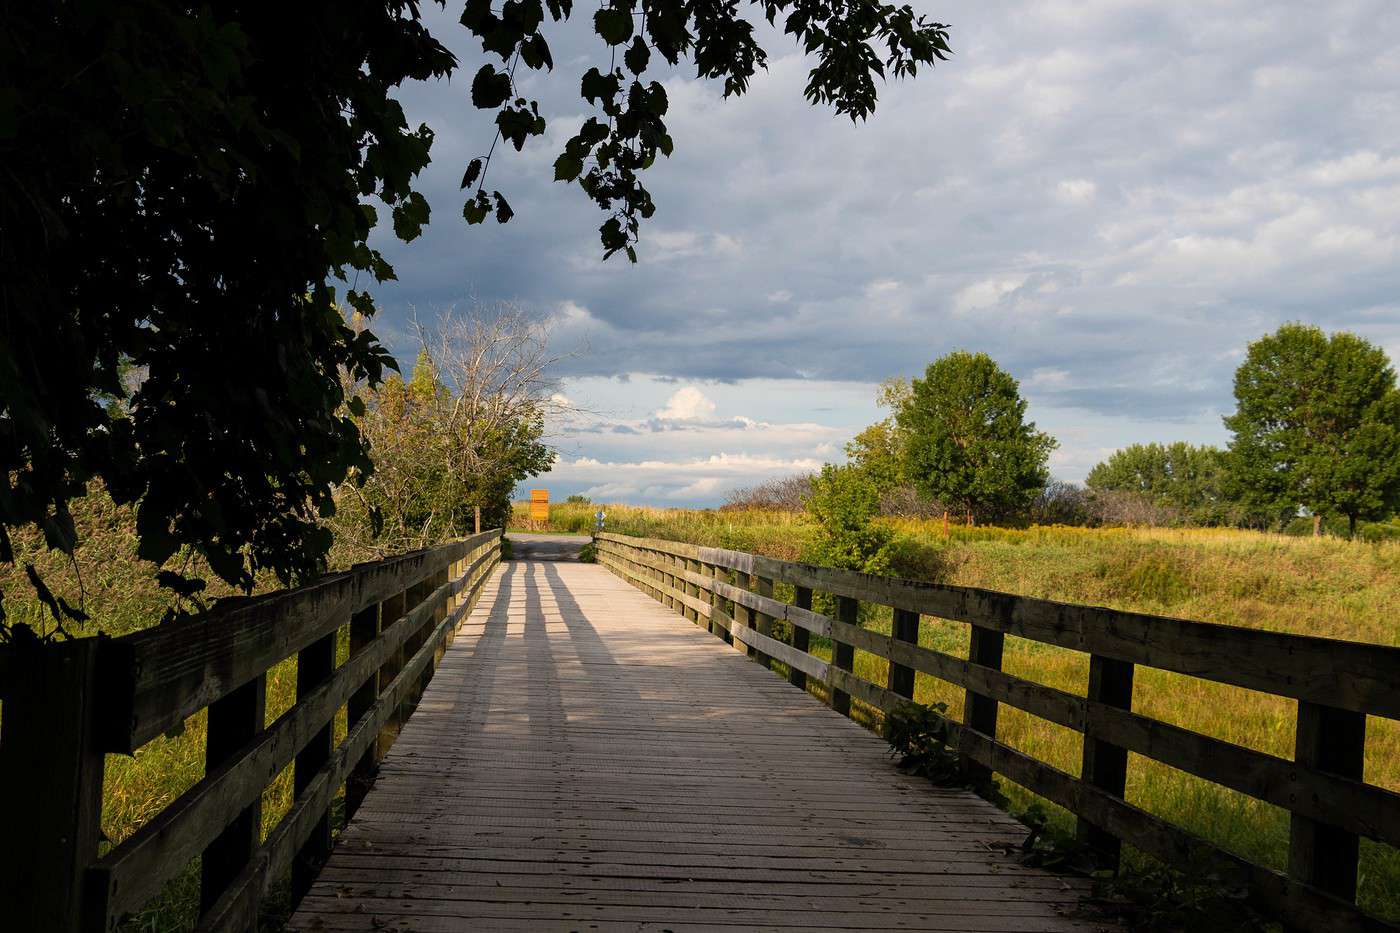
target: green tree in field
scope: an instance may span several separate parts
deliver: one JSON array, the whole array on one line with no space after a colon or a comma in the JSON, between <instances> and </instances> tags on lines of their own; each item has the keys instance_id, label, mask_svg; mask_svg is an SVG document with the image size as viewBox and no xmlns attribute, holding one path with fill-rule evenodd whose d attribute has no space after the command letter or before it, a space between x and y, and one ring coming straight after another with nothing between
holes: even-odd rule
<instances>
[{"instance_id":1,"label":"green tree in field","mask_svg":"<svg viewBox=\"0 0 1400 933\"><path fill-rule=\"evenodd\" d=\"M494 114L497 137L519 150L547 124L516 78L555 67L545 31L573 14L572 0L464 0L453 11L472 39L464 62L424 23L418 2L177 4L116 0L104 3L13 3L0 16L0 474L0 562L13 562L10 530L37 527L50 548L72 554L78 532L67 505L98 480L118 505L135 505L140 556L159 567L193 546L220 578L247 589L260 569L290 580L322 570L331 541L324 525L341 482L373 470L340 375L374 386L394 361L369 331L347 328L335 295L366 317L375 312L368 284L394 278L393 269L369 242L382 217L402 241L417 238L431 211L413 183L428 162L434 129L409 125L397 95L406 82L465 76L471 105ZM605 255L633 252L640 224L655 208L640 175L674 145L663 120L669 105L661 82L643 77L688 58L700 76L722 81L726 97L742 94L767 60L751 20L755 14L775 23L814 57L804 96L859 121L874 112L879 78L910 76L948 55L947 29L904 6L791 0L699 5L676 0L609 0L583 11L599 40L594 59L557 78L578 90L591 109L553 164L553 178L577 185L607 215L599 230ZM482 155L464 165L462 214L469 224L514 214L502 193L483 188L494 141L482 139Z\"/></svg>"},{"instance_id":2,"label":"green tree in field","mask_svg":"<svg viewBox=\"0 0 1400 933\"><path fill-rule=\"evenodd\" d=\"M1226 493L1226 453L1216 447L1175 442L1167 445L1158 443L1134 444L1119 450L1091 470L1085 484L1091 490L1135 493L1155 505L1178 510L1189 520L1198 524L1222 524L1231 522L1232 509Z\"/></svg>"},{"instance_id":3,"label":"green tree in field","mask_svg":"<svg viewBox=\"0 0 1400 933\"><path fill-rule=\"evenodd\" d=\"M905 436L905 475L926 495L967 512L970 517L993 518L1013 513L1029 506L1048 482L1047 460L1057 442L1025 419L1026 403L1020 396L1018 383L985 354L955 351L929 365L923 379L913 379L911 395L898 412L896 422Z\"/></svg>"},{"instance_id":4,"label":"green tree in field","mask_svg":"<svg viewBox=\"0 0 1400 933\"><path fill-rule=\"evenodd\" d=\"M850 463L866 473L881 494L904 483L905 436L893 413L888 417L867 427L845 445L845 452ZM892 378L881 382L877 395L877 404L896 412L906 403L911 392L909 380L902 378Z\"/></svg>"},{"instance_id":5,"label":"green tree in field","mask_svg":"<svg viewBox=\"0 0 1400 933\"><path fill-rule=\"evenodd\" d=\"M1327 335L1317 327L1287 323L1276 332L1250 344L1247 355L1235 374L1234 391L1238 409L1224 421L1234 435L1228 454L1233 482L1244 502L1287 519L1301 506L1314 515L1317 530L1324 515L1343 515L1353 536L1359 519L1383 518L1400 508L1400 396L1393 367L1382 349L1346 331Z\"/></svg>"},{"instance_id":6,"label":"green tree in field","mask_svg":"<svg viewBox=\"0 0 1400 933\"><path fill-rule=\"evenodd\" d=\"M869 475L855 466L825 464L820 474L811 479L811 491L806 501L807 512L817 522L819 530L804 556L811 563L878 574L888 574L890 570L890 545L893 539L891 530L873 522L879 507L879 492Z\"/></svg>"}]
</instances>

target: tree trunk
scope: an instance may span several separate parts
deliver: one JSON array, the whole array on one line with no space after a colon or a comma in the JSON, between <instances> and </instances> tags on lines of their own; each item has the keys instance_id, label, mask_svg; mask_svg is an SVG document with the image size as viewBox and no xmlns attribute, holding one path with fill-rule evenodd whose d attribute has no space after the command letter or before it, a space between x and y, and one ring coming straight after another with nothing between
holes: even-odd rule
<instances>
[{"instance_id":1,"label":"tree trunk","mask_svg":"<svg viewBox=\"0 0 1400 933\"><path fill-rule=\"evenodd\" d=\"M1354 540L1356 534L1357 524L1357 516L1354 514L1348 514L1348 540Z\"/></svg>"},{"instance_id":2,"label":"tree trunk","mask_svg":"<svg viewBox=\"0 0 1400 933\"><path fill-rule=\"evenodd\" d=\"M1313 537L1320 537L1322 533L1322 517L1320 513L1314 513L1313 518Z\"/></svg>"}]
</instances>

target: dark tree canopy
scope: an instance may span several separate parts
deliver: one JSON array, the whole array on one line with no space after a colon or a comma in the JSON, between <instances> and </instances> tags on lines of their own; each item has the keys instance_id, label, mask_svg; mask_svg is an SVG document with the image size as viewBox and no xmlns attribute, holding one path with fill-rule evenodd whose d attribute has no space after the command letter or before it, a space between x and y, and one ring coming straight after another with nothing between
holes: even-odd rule
<instances>
[{"instance_id":1,"label":"dark tree canopy","mask_svg":"<svg viewBox=\"0 0 1400 933\"><path fill-rule=\"evenodd\" d=\"M372 469L339 374L374 384L393 361L371 333L347 328L341 306L373 314L369 287L394 272L367 241L380 204L399 239L412 240L429 217L429 205L411 184L428 160L432 129L409 127L394 92L402 82L448 76L464 66L422 24L416 2L174 5L146 0L15 4L0 12L0 558L13 560L7 529L40 525L50 546L71 552L76 534L66 504L99 480L118 503L138 503L140 554L160 565L185 544L201 553L218 576L245 588L261 568L288 579L320 569L329 538L322 524L336 484ZM659 83L642 81L653 51L671 63L689 55L700 75L723 80L726 94L741 94L765 58L738 3L615 0L591 14L603 58L621 52L621 66L586 70L579 90L597 108L554 165L557 179L574 180L610 215L601 228L604 250L633 252L639 221L653 211L638 174L673 146L663 122L667 101ZM813 0L769 0L752 6L816 55L806 96L857 119L875 106L875 77L909 75L947 54L946 30L903 8L869 2L832 6ZM516 68L553 68L542 25L571 15L569 0L469 0L460 20L480 41L487 63L470 63L472 104L495 111L501 136L517 148L545 128L535 104L515 95ZM512 215L503 196L482 191L484 164L472 163L463 180L469 222Z\"/></svg>"},{"instance_id":2,"label":"dark tree canopy","mask_svg":"<svg viewBox=\"0 0 1400 933\"><path fill-rule=\"evenodd\" d=\"M1030 505L1044 488L1049 477L1047 459L1057 442L1025 420L1026 403L1019 394L1019 384L986 354L958 351L942 357L927 368L924 378L913 380L911 393L897 413L897 423L904 436L907 478L928 496L984 519L1020 511Z\"/></svg>"},{"instance_id":3,"label":"dark tree canopy","mask_svg":"<svg viewBox=\"0 0 1400 933\"><path fill-rule=\"evenodd\" d=\"M1383 350L1355 335L1340 331L1329 336L1314 326L1289 324L1249 345L1247 356L1236 372L1234 389L1238 410L1224 421L1234 435L1230 448L1230 474L1240 496L1247 503L1286 519L1303 506L1315 516L1344 515L1353 534L1359 520L1384 517L1400 508L1400 397L1395 372Z\"/></svg>"}]
</instances>

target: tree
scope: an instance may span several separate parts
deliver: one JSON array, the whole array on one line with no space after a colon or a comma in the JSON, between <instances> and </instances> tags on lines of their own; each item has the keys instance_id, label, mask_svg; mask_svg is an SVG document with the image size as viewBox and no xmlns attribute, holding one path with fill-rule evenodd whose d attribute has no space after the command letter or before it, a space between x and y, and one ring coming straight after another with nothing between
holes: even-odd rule
<instances>
[{"instance_id":1,"label":"tree","mask_svg":"<svg viewBox=\"0 0 1400 933\"><path fill-rule=\"evenodd\" d=\"M985 354L960 351L942 357L927 368L924 378L913 380L911 395L897 413L896 422L906 437L905 474L924 494L966 511L970 517L999 517L1028 507L1048 481L1047 459L1057 442L1024 420L1026 402L1020 397L1018 383Z\"/></svg>"},{"instance_id":2,"label":"tree","mask_svg":"<svg viewBox=\"0 0 1400 933\"><path fill-rule=\"evenodd\" d=\"M1226 491L1225 452L1212 446L1175 442L1167 445L1156 443L1130 445L1117 451L1090 471L1086 480L1086 487L1097 492L1111 491L1137 494L1154 505L1180 511L1188 521L1199 524L1228 524L1234 516Z\"/></svg>"},{"instance_id":3,"label":"tree","mask_svg":"<svg viewBox=\"0 0 1400 933\"><path fill-rule=\"evenodd\" d=\"M1317 327L1293 323L1250 344L1246 358L1236 372L1234 384L1237 411L1224 419L1234 436L1229 449L1230 472L1243 501L1287 519L1301 506L1313 514L1317 532L1324 514L1345 516L1352 536L1360 519L1384 518L1400 508L1400 396L1393 368L1383 350L1346 331L1327 335Z\"/></svg>"},{"instance_id":4,"label":"tree","mask_svg":"<svg viewBox=\"0 0 1400 933\"><path fill-rule=\"evenodd\" d=\"M337 492L338 509L331 525L355 560L428 546L473 532L476 508L481 510L482 528L504 527L509 517L511 492L520 481L550 469L555 454L542 440L546 418L558 413L554 383L547 372L560 358L549 354L547 327L509 308L477 311L469 316L445 314L430 328L419 328L421 349L408 382L393 375L380 386L348 385L346 393L363 401L364 412L356 421L368 442L375 469L370 477L354 477Z\"/></svg>"},{"instance_id":5,"label":"tree","mask_svg":"<svg viewBox=\"0 0 1400 933\"><path fill-rule=\"evenodd\" d=\"M905 436L893 415L865 428L844 446L849 463L866 472L881 494L886 494L904 482ZM909 381L902 378L891 378L882 382L877 393L877 404L896 412L906 403L911 391Z\"/></svg>"},{"instance_id":6,"label":"tree","mask_svg":"<svg viewBox=\"0 0 1400 933\"><path fill-rule=\"evenodd\" d=\"M371 198L389 212L395 236L412 241L429 218L429 204L411 185L428 161L433 130L409 126L394 93L403 82L453 76L462 66L407 2L175 5L130 2L8 5L0 20L0 356L0 559L13 561L9 529L39 527L50 547L71 554L77 534L67 503L99 480L118 505L136 505L141 557L160 567L183 545L194 546L218 576L246 590L260 569L290 581L322 570L330 540L322 524L341 481L373 470L337 373L372 387L395 362L368 330L351 331L336 305L336 283L348 283L343 302L368 318L375 309L366 285L393 278L393 270L368 242L379 217ZM726 96L742 93L766 59L738 5L690 4L672 0L613 0L592 14L594 30L625 67L586 70L580 92L596 108L554 164L555 178L575 182L610 215L600 229L605 251L634 253L639 221L654 210L638 174L673 146L663 121L667 100L659 82L642 83L653 50L671 64L690 55L701 76L723 79ZM810 0L766 0L757 8L816 55L806 95L858 120L875 106L875 76L908 76L948 54L946 28L898 7L875 3L833 6ZM541 24L570 17L571 0L467 0L461 18L488 58L470 82L473 105L495 111L498 134L517 148L546 129L536 104L516 95L515 68L553 68ZM513 215L503 195L482 190L489 155L466 166L467 222ZM199 583L166 577L186 590Z\"/></svg>"}]
</instances>

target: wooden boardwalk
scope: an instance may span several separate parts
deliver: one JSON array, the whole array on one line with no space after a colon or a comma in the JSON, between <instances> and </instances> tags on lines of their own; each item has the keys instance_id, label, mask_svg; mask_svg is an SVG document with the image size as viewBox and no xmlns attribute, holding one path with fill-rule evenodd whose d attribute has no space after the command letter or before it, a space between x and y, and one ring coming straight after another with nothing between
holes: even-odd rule
<instances>
[{"instance_id":1,"label":"wooden boardwalk","mask_svg":"<svg viewBox=\"0 0 1400 933\"><path fill-rule=\"evenodd\" d=\"M1023 838L1019 824L971 793L941 790L895 771L880 739L595 565L517 560L498 568L385 761L377 781L288 928L306 931L637 930L802 929L984 931L1101 931L1111 927L1077 911L1083 883L1020 866L997 847Z\"/></svg>"}]
</instances>

